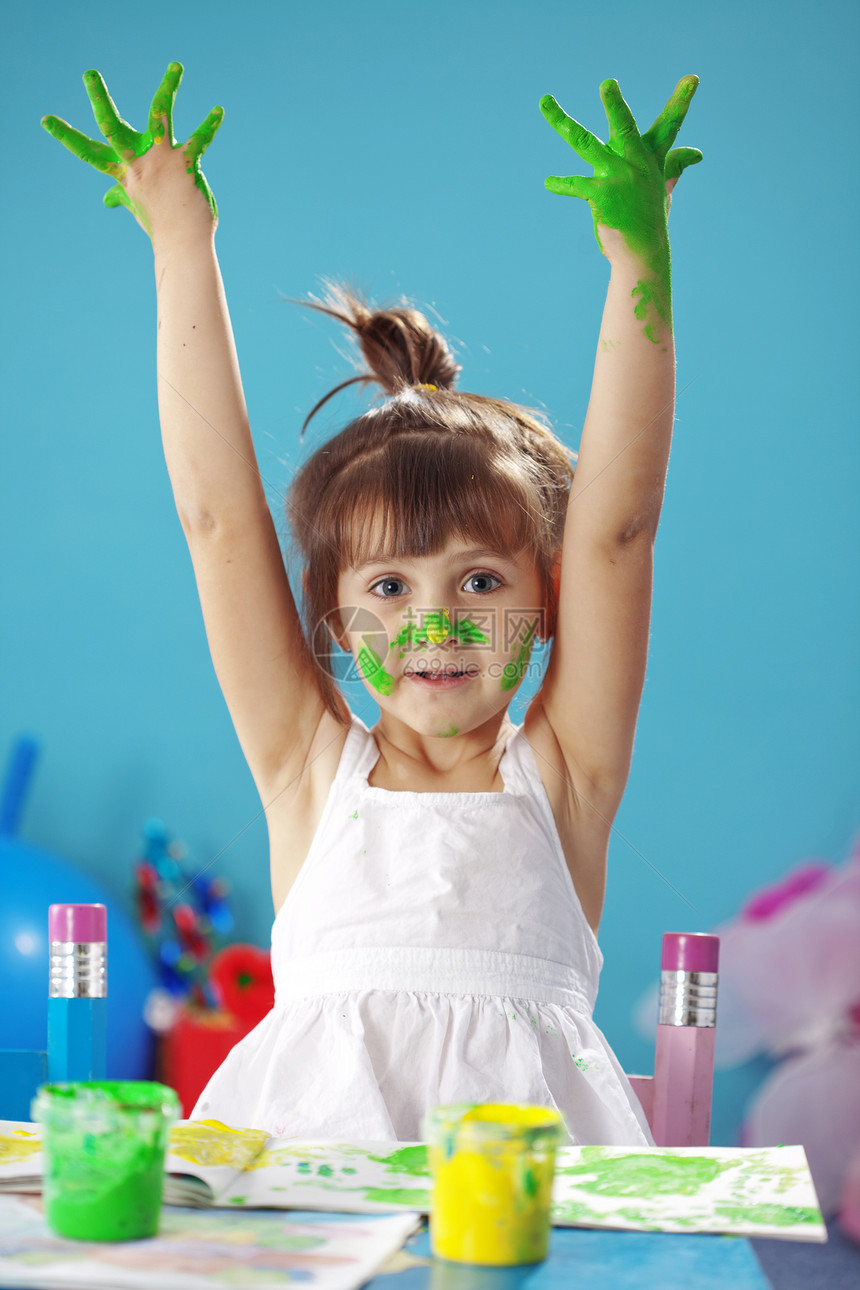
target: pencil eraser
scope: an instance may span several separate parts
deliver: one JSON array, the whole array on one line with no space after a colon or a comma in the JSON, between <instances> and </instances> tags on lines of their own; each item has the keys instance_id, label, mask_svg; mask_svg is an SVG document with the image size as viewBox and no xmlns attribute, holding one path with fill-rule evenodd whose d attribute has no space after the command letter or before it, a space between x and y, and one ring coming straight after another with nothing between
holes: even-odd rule
<instances>
[{"instance_id":1,"label":"pencil eraser","mask_svg":"<svg viewBox=\"0 0 860 1290\"><path fill-rule=\"evenodd\" d=\"M106 907L102 904L56 904L49 907L49 940L61 942L106 942Z\"/></svg>"},{"instance_id":2,"label":"pencil eraser","mask_svg":"<svg viewBox=\"0 0 860 1290\"><path fill-rule=\"evenodd\" d=\"M715 973L718 971L719 952L719 937L713 934L697 933L665 933L662 942L662 959L661 966L663 971L677 971Z\"/></svg>"}]
</instances>

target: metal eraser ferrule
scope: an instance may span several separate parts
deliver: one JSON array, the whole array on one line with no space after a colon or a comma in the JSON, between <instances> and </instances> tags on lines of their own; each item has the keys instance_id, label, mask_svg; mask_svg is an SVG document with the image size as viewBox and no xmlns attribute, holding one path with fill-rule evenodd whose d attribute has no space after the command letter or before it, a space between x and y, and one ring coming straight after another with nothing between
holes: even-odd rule
<instances>
[{"instance_id":1,"label":"metal eraser ferrule","mask_svg":"<svg viewBox=\"0 0 860 1290\"><path fill-rule=\"evenodd\" d=\"M663 970L661 974L659 1021L660 1025L681 1026L716 1027L716 1015L718 973L676 970Z\"/></svg>"},{"instance_id":2,"label":"metal eraser ferrule","mask_svg":"<svg viewBox=\"0 0 860 1290\"><path fill-rule=\"evenodd\" d=\"M50 941L49 998L105 998L107 994L107 947L104 941L86 942L64 941Z\"/></svg>"}]
</instances>

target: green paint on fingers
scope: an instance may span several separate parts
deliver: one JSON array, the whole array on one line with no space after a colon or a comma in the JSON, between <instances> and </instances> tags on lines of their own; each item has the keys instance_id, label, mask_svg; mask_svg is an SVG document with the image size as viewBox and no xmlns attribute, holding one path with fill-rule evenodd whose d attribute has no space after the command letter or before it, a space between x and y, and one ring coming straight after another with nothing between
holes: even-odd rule
<instances>
[{"instance_id":1,"label":"green paint on fingers","mask_svg":"<svg viewBox=\"0 0 860 1290\"><path fill-rule=\"evenodd\" d=\"M634 312L638 320L644 321L647 338L656 343L660 321L671 330L671 287L668 230L668 182L676 181L686 167L700 161L702 154L695 148L670 149L682 124L699 82L696 76L684 76L652 126L642 135L615 79L602 82L599 90L610 129L606 144L565 113L551 94L539 101L545 119L594 172L593 176L549 176L544 185L551 192L578 197L589 202L601 251L600 228L610 228L620 232L630 251L648 268L639 285L641 297Z\"/></svg>"},{"instance_id":2,"label":"green paint on fingers","mask_svg":"<svg viewBox=\"0 0 860 1290\"><path fill-rule=\"evenodd\" d=\"M124 182L129 163L144 156L155 145L166 143L172 148L179 146L174 141L172 119L174 99L184 71L180 63L169 64L150 106L147 130L138 132L120 116L101 74L95 70L86 71L83 79L97 125L106 142L92 139L56 116L48 115L42 119L42 126L76 157L118 181L105 195L104 202L108 207L126 206L150 235L151 230L143 211L129 196ZM213 220L217 221L217 204L200 167L200 158L209 146L223 119L223 108L215 107L182 147L187 172L209 205Z\"/></svg>"},{"instance_id":3,"label":"green paint on fingers","mask_svg":"<svg viewBox=\"0 0 860 1290\"><path fill-rule=\"evenodd\" d=\"M148 129L156 143L159 143L166 137L172 147L174 143L172 118L176 94L184 72L183 65L177 62L171 62L167 68L161 82L154 95L150 105Z\"/></svg>"},{"instance_id":4,"label":"green paint on fingers","mask_svg":"<svg viewBox=\"0 0 860 1290\"><path fill-rule=\"evenodd\" d=\"M384 668L382 658L368 645L366 637L362 637L362 643L359 649L357 657L358 665L365 679L377 692L384 696L390 695L394 687L394 679Z\"/></svg>"}]
</instances>

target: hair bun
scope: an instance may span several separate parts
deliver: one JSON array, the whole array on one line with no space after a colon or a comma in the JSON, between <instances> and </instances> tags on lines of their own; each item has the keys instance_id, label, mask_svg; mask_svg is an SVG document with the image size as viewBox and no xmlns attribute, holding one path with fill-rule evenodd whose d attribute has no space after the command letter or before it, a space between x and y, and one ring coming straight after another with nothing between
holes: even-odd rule
<instances>
[{"instance_id":1,"label":"hair bun","mask_svg":"<svg viewBox=\"0 0 860 1290\"><path fill-rule=\"evenodd\" d=\"M406 303L379 309L372 308L358 292L340 283L326 281L324 300L298 302L337 319L346 325L356 336L369 371L340 384L319 402L305 420L302 433L311 418L328 399L349 384L377 382L389 395L397 396L407 389L422 386L442 390L453 390L460 369L445 338L433 328L423 314Z\"/></svg>"},{"instance_id":2,"label":"hair bun","mask_svg":"<svg viewBox=\"0 0 860 1290\"><path fill-rule=\"evenodd\" d=\"M445 338L434 330L421 312L407 305L371 311L357 299L355 304L360 312L344 318L358 336L363 354L371 371L388 394L396 395L406 386L432 385L439 389L453 389L460 369L453 356Z\"/></svg>"}]
</instances>

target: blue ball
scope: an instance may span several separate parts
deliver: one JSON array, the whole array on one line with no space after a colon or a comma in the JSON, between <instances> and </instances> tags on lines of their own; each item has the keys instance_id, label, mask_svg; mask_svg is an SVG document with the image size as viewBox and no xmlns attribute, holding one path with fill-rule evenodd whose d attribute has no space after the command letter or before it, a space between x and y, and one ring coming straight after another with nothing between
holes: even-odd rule
<instances>
[{"instance_id":1,"label":"blue ball","mask_svg":"<svg viewBox=\"0 0 860 1290\"><path fill-rule=\"evenodd\" d=\"M107 909L107 963L108 985L107 1030L107 1077L119 1079L152 1078L154 1040L143 1018L144 1003L149 992L157 984L155 970L141 942L139 932L120 904L95 881L77 870L70 862L9 836L0 836L0 874L2 878L2 899L0 903L0 978L3 1001L0 1010L0 1048L47 1049L47 1009L49 964L48 911L52 903L103 903Z\"/></svg>"}]
</instances>

